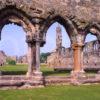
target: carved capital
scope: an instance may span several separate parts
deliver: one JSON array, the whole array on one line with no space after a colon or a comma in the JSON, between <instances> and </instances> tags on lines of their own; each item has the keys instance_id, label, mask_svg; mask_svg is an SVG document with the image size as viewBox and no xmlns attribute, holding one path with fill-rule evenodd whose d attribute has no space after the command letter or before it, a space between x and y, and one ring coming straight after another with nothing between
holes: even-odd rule
<instances>
[{"instance_id":1,"label":"carved capital","mask_svg":"<svg viewBox=\"0 0 100 100\"><path fill-rule=\"evenodd\" d=\"M31 43L32 41L32 36L28 35L26 37L26 41L27 43Z\"/></svg>"},{"instance_id":2,"label":"carved capital","mask_svg":"<svg viewBox=\"0 0 100 100\"><path fill-rule=\"evenodd\" d=\"M28 35L26 37L26 41L28 45L28 46L33 47L31 46L35 45L36 42L34 38L33 40L33 37Z\"/></svg>"},{"instance_id":3,"label":"carved capital","mask_svg":"<svg viewBox=\"0 0 100 100\"><path fill-rule=\"evenodd\" d=\"M82 43L74 43L76 44L72 44L72 48L75 49L80 49L84 47L84 44Z\"/></svg>"},{"instance_id":4,"label":"carved capital","mask_svg":"<svg viewBox=\"0 0 100 100\"><path fill-rule=\"evenodd\" d=\"M45 41L42 39L38 39L37 37L36 42L37 43L39 43L41 47L45 44Z\"/></svg>"}]
</instances>

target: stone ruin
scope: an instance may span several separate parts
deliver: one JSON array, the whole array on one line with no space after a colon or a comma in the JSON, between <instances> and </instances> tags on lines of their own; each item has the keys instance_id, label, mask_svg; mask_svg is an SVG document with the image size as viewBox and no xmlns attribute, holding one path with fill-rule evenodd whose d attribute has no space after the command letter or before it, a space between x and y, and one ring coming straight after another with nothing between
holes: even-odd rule
<instances>
[{"instance_id":1,"label":"stone ruin","mask_svg":"<svg viewBox=\"0 0 100 100\"><path fill-rule=\"evenodd\" d=\"M46 40L46 35L47 31L51 25L55 22L57 22L64 26L66 30L67 31L71 42L71 46L73 50L73 69L71 73L72 77L71 77L73 80L82 75L81 73L83 73L83 48L85 43L85 39L87 34L90 33L96 36L98 40L99 44L100 42L100 0L0 0L0 39L2 39L1 37L1 33L2 29L6 24L13 23L23 27L23 28L26 33L26 40L28 47L27 60L28 58L28 69L26 75L28 78L27 82L25 81L24 83L29 83L38 78L31 79L33 78L31 77L38 77L43 78L42 71L41 73L40 66L40 47L41 47L45 44ZM16 80L17 82L18 77L16 78L12 77L10 85L11 84ZM12 81L12 79L13 79L15 80ZM3 78L6 79L8 78ZM10 82L10 81L6 81L9 82Z\"/></svg>"},{"instance_id":2,"label":"stone ruin","mask_svg":"<svg viewBox=\"0 0 100 100\"><path fill-rule=\"evenodd\" d=\"M48 56L47 61L47 66L53 68L55 69L53 70L72 70L73 68L74 61L72 60L74 60L73 57L73 50L70 46L69 48L62 47L62 37L61 28L59 25L56 30L56 49L52 52L50 56ZM84 47L83 48L83 66L84 64L83 69L86 70L92 70L96 71L94 70L99 71L100 69L100 45L98 40L96 40L89 42L85 43Z\"/></svg>"},{"instance_id":3,"label":"stone ruin","mask_svg":"<svg viewBox=\"0 0 100 100\"><path fill-rule=\"evenodd\" d=\"M19 64L27 64L28 63L27 56L28 55L22 55L24 56L17 57L16 62Z\"/></svg>"},{"instance_id":4,"label":"stone ruin","mask_svg":"<svg viewBox=\"0 0 100 100\"><path fill-rule=\"evenodd\" d=\"M6 63L6 57L7 57L5 53L2 51L0 51L0 66L4 66Z\"/></svg>"}]
</instances>

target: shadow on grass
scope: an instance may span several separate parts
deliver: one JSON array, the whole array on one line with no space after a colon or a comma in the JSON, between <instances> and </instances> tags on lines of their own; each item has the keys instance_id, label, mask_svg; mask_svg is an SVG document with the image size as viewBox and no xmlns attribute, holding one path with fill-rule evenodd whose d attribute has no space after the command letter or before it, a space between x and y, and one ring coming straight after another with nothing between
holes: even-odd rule
<instances>
[{"instance_id":1,"label":"shadow on grass","mask_svg":"<svg viewBox=\"0 0 100 100\"><path fill-rule=\"evenodd\" d=\"M46 76L47 76L59 75L63 76L64 75L69 75L70 73L70 71L43 71L43 75Z\"/></svg>"},{"instance_id":2,"label":"shadow on grass","mask_svg":"<svg viewBox=\"0 0 100 100\"><path fill-rule=\"evenodd\" d=\"M85 70L86 73L95 73L93 74L98 73L99 70Z\"/></svg>"},{"instance_id":3,"label":"shadow on grass","mask_svg":"<svg viewBox=\"0 0 100 100\"><path fill-rule=\"evenodd\" d=\"M49 76L58 75L59 77L59 75L63 76L71 74L70 73L70 71L42 71L44 76ZM2 71L2 75L25 75L27 72L28 71Z\"/></svg>"},{"instance_id":4,"label":"shadow on grass","mask_svg":"<svg viewBox=\"0 0 100 100\"><path fill-rule=\"evenodd\" d=\"M25 75L26 73L26 71L2 71L2 75Z\"/></svg>"},{"instance_id":5,"label":"shadow on grass","mask_svg":"<svg viewBox=\"0 0 100 100\"><path fill-rule=\"evenodd\" d=\"M68 75L72 72L68 70L66 71L42 71L44 76L52 76L56 75L57 76L61 76L59 75L64 76ZM27 71L2 71L2 75L26 75ZM86 74L96 74L98 72L96 71L85 71Z\"/></svg>"}]
</instances>

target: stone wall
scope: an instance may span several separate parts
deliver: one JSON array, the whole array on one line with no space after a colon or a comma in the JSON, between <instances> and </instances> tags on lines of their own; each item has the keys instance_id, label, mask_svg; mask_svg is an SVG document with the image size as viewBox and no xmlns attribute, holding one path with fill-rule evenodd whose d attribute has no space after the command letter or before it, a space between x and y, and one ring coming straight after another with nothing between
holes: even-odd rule
<instances>
[{"instance_id":1,"label":"stone wall","mask_svg":"<svg viewBox=\"0 0 100 100\"><path fill-rule=\"evenodd\" d=\"M0 66L2 66L6 64L6 56L4 52L2 51L0 51Z\"/></svg>"},{"instance_id":2,"label":"stone wall","mask_svg":"<svg viewBox=\"0 0 100 100\"><path fill-rule=\"evenodd\" d=\"M48 57L47 62L48 67L53 67L51 68L58 69L56 68L61 69L72 69L73 67L73 50L70 48L66 48L62 47L62 51L61 54L57 54L59 53L57 51L52 53L50 53L52 54ZM86 43L85 44L83 52L84 52L84 61L83 65L84 63L83 67L86 68L90 69L93 68L91 69L100 68L100 45L97 40L95 41L94 41Z\"/></svg>"},{"instance_id":3,"label":"stone wall","mask_svg":"<svg viewBox=\"0 0 100 100\"><path fill-rule=\"evenodd\" d=\"M26 55L18 57L16 62L19 63L24 64L28 63L27 56L28 55Z\"/></svg>"},{"instance_id":4,"label":"stone wall","mask_svg":"<svg viewBox=\"0 0 100 100\"><path fill-rule=\"evenodd\" d=\"M16 25L22 26L26 34L26 41L28 45L28 51L27 55L28 59L28 69L27 76L30 76L34 74L41 73L40 70L40 45L41 47L45 44L46 40L46 34L50 26L55 22L57 22L64 26L69 36L74 53L74 73L82 71L81 70L81 64L83 57L81 56L82 54L82 50L84 43L85 38L88 33L92 33L92 34L96 35L100 43L100 0L0 0L0 41L1 39L1 32L4 25L11 23L18 24ZM63 60L67 61L64 59L57 54L56 58L57 58L56 64L59 64L57 63L58 61L61 65L64 61ZM73 60L71 60L71 62L72 64ZM62 60L58 60L58 58L60 59ZM66 63L70 62L70 61L66 62ZM67 60L70 60L70 56L69 59Z\"/></svg>"}]
</instances>

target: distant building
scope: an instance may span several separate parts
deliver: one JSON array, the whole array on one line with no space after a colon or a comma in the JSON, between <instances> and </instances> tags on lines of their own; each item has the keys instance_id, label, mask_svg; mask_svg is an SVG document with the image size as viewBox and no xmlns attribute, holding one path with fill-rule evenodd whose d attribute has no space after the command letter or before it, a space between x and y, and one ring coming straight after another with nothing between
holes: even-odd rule
<instances>
[{"instance_id":1,"label":"distant building","mask_svg":"<svg viewBox=\"0 0 100 100\"><path fill-rule=\"evenodd\" d=\"M27 62L27 55L21 56L20 57L14 56L8 56L3 52L5 51L0 51L0 66L2 66L6 64L6 62L7 64L9 60L12 60L16 62L17 63L27 64L28 60Z\"/></svg>"},{"instance_id":2,"label":"distant building","mask_svg":"<svg viewBox=\"0 0 100 100\"><path fill-rule=\"evenodd\" d=\"M73 50L70 46L69 48L62 47L61 43L62 44L61 40L62 41L61 31L60 27L57 27L56 32L56 48L50 55L49 57L48 55L47 62L48 67L51 67L55 69L72 69L73 67L74 60L73 59ZM84 57L83 62L84 66L83 64L84 69L100 69L100 45L98 41L99 40L94 40L96 41L90 41L92 42L85 43L83 50L83 59Z\"/></svg>"},{"instance_id":3,"label":"distant building","mask_svg":"<svg viewBox=\"0 0 100 100\"><path fill-rule=\"evenodd\" d=\"M17 63L27 64L25 63L29 62L27 60L27 55L23 55L25 56L21 56L17 58Z\"/></svg>"},{"instance_id":4,"label":"distant building","mask_svg":"<svg viewBox=\"0 0 100 100\"><path fill-rule=\"evenodd\" d=\"M17 62L17 56L7 56L7 64L9 61L13 61Z\"/></svg>"},{"instance_id":5,"label":"distant building","mask_svg":"<svg viewBox=\"0 0 100 100\"><path fill-rule=\"evenodd\" d=\"M2 51L0 51L0 66L4 66L6 63L6 57L7 57L5 53Z\"/></svg>"}]
</instances>

